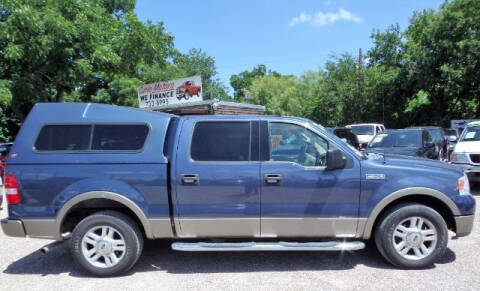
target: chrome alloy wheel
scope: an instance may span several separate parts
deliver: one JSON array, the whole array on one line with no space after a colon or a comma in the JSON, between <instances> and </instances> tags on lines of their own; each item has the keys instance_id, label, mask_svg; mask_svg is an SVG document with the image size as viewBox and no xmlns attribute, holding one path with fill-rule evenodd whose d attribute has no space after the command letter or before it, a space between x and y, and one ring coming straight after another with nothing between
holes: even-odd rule
<instances>
[{"instance_id":1,"label":"chrome alloy wheel","mask_svg":"<svg viewBox=\"0 0 480 291\"><path fill-rule=\"evenodd\" d=\"M103 268L109 268L115 266L122 260L125 255L126 249L126 243L124 238L120 232L112 226L97 226L89 230L83 237L81 243L81 250L84 257L89 263L96 267Z\"/></svg>"},{"instance_id":2,"label":"chrome alloy wheel","mask_svg":"<svg viewBox=\"0 0 480 291\"><path fill-rule=\"evenodd\" d=\"M420 217L410 217L400 222L396 227L393 233L393 242L396 252L406 259L411 260L420 260L430 255L435 249L438 240L436 228L430 220Z\"/></svg>"}]
</instances>

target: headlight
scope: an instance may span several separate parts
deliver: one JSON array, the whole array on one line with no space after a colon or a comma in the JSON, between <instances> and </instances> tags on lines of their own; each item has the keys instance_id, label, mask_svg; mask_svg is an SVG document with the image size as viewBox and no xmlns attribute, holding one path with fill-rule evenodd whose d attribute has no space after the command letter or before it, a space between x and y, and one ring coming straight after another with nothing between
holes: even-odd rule
<instances>
[{"instance_id":1,"label":"headlight","mask_svg":"<svg viewBox=\"0 0 480 291\"><path fill-rule=\"evenodd\" d=\"M469 163L468 157L467 154L461 153L456 153L454 152L451 157L451 162L458 163Z\"/></svg>"},{"instance_id":2,"label":"headlight","mask_svg":"<svg viewBox=\"0 0 480 291\"><path fill-rule=\"evenodd\" d=\"M458 189L460 196L472 195L470 193L470 187L468 178L465 173L464 176L458 179Z\"/></svg>"}]
</instances>

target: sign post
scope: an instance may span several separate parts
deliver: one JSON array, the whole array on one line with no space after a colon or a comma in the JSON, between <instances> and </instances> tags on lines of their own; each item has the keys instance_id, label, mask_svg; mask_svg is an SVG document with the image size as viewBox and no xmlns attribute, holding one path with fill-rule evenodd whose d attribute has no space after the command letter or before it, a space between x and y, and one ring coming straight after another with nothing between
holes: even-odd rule
<instances>
[{"instance_id":1,"label":"sign post","mask_svg":"<svg viewBox=\"0 0 480 291\"><path fill-rule=\"evenodd\" d=\"M174 104L203 101L202 92L202 84L200 75L191 77L144 85L138 88L139 108L153 108L166 106Z\"/></svg>"}]
</instances>

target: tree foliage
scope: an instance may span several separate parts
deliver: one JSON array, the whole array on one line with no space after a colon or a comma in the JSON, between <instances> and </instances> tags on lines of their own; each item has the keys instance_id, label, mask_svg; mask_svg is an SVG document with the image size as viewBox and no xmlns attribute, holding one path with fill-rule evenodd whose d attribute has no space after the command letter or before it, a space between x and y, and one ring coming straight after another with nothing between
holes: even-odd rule
<instances>
[{"instance_id":1,"label":"tree foliage","mask_svg":"<svg viewBox=\"0 0 480 291\"><path fill-rule=\"evenodd\" d=\"M184 55L175 49L172 35L165 31L163 23L141 22L134 12L135 0L0 0L0 99L3 108L8 108L16 113L12 117L21 121L36 102L48 102L76 101L110 103L121 105L137 105L137 87L148 82L153 82L200 74L205 83L204 94L210 98L226 98L227 94L224 86L215 78L216 72L214 59L201 50L193 49ZM3 138L11 138L12 134L6 134Z\"/></svg>"},{"instance_id":2,"label":"tree foliage","mask_svg":"<svg viewBox=\"0 0 480 291\"><path fill-rule=\"evenodd\" d=\"M233 101L266 105L267 114L304 116L325 125L340 125L358 122L384 122L389 128L423 124L449 125L449 119L480 118L480 0L456 0L445 2L436 10L426 10L414 13L405 31L396 24L372 33L372 48L360 56L349 54L333 55L321 70L304 72L301 76L284 75L268 70L264 64L231 76L230 83L233 89ZM138 105L136 89L142 84L195 75L202 75L204 98L231 100L224 85L216 77L215 59L200 49L192 49L184 54L175 48L173 35L166 32L163 23L141 22L134 12L135 0L0 0L0 139L12 139L19 125L32 106L37 102L74 101L107 103L134 106Z\"/></svg>"},{"instance_id":3,"label":"tree foliage","mask_svg":"<svg viewBox=\"0 0 480 291\"><path fill-rule=\"evenodd\" d=\"M247 89L252 83L255 78L264 76L269 75L279 76L280 74L276 72L272 71L267 71L266 65L260 64L255 67L250 71L244 71L238 74L230 76L230 83L234 91L233 99L238 102L242 102L246 101L246 97Z\"/></svg>"}]
</instances>

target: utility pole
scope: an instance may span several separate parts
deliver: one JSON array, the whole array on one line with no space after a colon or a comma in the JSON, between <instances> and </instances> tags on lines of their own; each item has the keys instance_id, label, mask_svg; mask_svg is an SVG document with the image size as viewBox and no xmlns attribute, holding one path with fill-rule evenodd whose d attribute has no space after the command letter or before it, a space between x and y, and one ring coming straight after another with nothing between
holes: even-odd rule
<instances>
[{"instance_id":1,"label":"utility pole","mask_svg":"<svg viewBox=\"0 0 480 291\"><path fill-rule=\"evenodd\" d=\"M361 104L361 101L360 101L363 97L363 59L362 50L363 49L359 48L359 52L357 68L357 99L355 103L356 104ZM356 116L355 121L359 122L358 118L360 114L358 109L357 107L354 111Z\"/></svg>"}]
</instances>

